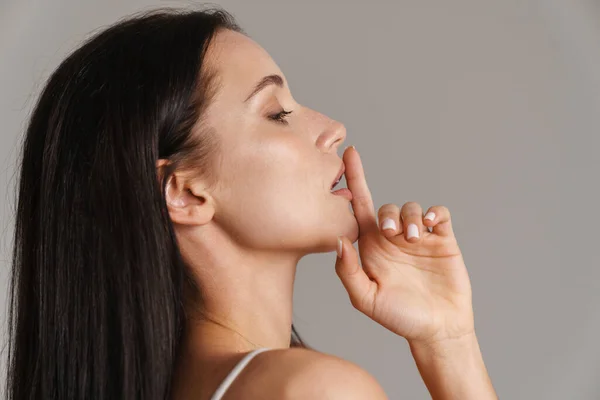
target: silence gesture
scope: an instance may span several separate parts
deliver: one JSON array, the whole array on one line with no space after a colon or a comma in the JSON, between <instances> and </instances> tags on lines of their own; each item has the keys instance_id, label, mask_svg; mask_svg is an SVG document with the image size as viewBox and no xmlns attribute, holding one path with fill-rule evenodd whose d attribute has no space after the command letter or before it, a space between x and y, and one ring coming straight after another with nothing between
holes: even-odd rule
<instances>
[{"instance_id":1,"label":"silence gesture","mask_svg":"<svg viewBox=\"0 0 600 400\"><path fill-rule=\"evenodd\" d=\"M471 285L464 261L452 229L450 214L445 206L430 207L425 216L420 205L414 202L406 202L401 208L393 204L384 204L376 215L359 154L355 148L349 146L344 153L343 158L346 168L345 174L348 187L353 194L352 207L359 226L358 245L362 267L359 263L359 256L347 237L341 237L341 257L336 259L336 272L348 292L351 303L355 308L383 326L413 343L433 343L474 334Z\"/></svg>"}]
</instances>

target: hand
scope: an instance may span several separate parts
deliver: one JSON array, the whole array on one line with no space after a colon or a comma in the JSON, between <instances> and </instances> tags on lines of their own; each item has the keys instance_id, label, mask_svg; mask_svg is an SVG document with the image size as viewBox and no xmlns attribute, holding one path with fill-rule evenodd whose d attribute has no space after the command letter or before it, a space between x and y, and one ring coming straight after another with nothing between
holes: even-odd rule
<instances>
[{"instance_id":1,"label":"hand","mask_svg":"<svg viewBox=\"0 0 600 400\"><path fill-rule=\"evenodd\" d=\"M355 308L386 328L414 343L431 344L474 334L474 324L470 280L452 228L450 214L445 206L430 207L427 211L436 214L433 220L425 219L420 204L408 201L400 208L393 204L385 204L377 211L380 223L389 218L396 223L397 230L382 230L376 219L372 198L366 182L361 160L356 149L348 146L343 156L346 167L346 182L353 195L352 206L359 228L358 245L362 269L358 261L359 257L350 240L342 236L342 258L336 258L336 272L348 292L351 303ZM418 238L408 238L409 224L415 224L419 234Z\"/></svg>"}]
</instances>

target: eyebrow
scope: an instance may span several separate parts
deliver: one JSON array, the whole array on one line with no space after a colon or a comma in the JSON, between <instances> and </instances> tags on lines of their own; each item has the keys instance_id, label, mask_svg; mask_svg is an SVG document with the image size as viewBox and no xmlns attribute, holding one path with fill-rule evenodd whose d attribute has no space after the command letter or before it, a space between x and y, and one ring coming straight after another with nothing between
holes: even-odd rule
<instances>
[{"instance_id":1,"label":"eyebrow","mask_svg":"<svg viewBox=\"0 0 600 400\"><path fill-rule=\"evenodd\" d=\"M264 77L257 83L251 94L243 101L246 102L260 91L266 87L270 85L274 84L281 88L284 86L284 81L281 76L276 74L272 74Z\"/></svg>"}]
</instances>

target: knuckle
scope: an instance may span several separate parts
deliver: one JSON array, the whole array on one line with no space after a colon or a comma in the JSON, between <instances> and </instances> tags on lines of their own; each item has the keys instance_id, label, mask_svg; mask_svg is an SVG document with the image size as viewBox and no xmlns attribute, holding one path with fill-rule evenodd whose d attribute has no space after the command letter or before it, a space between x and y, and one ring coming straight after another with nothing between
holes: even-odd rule
<instances>
[{"instance_id":1,"label":"knuckle","mask_svg":"<svg viewBox=\"0 0 600 400\"><path fill-rule=\"evenodd\" d=\"M447 207L446 207L442 205L440 205L432 207L433 212L440 216L450 218L450 213Z\"/></svg>"},{"instance_id":2,"label":"knuckle","mask_svg":"<svg viewBox=\"0 0 600 400\"><path fill-rule=\"evenodd\" d=\"M382 205L379 209L378 213L380 216L387 215L394 215L399 213L399 207L396 205L392 203Z\"/></svg>"},{"instance_id":3,"label":"knuckle","mask_svg":"<svg viewBox=\"0 0 600 400\"><path fill-rule=\"evenodd\" d=\"M380 210L391 210L398 209L398 206L396 204L392 203L386 203L380 207Z\"/></svg>"},{"instance_id":4,"label":"knuckle","mask_svg":"<svg viewBox=\"0 0 600 400\"><path fill-rule=\"evenodd\" d=\"M403 216L409 217L417 215L417 216L421 214L422 210L420 204L416 202L412 201L411 202L407 202L403 205L401 213L403 214Z\"/></svg>"},{"instance_id":5,"label":"knuckle","mask_svg":"<svg viewBox=\"0 0 600 400\"><path fill-rule=\"evenodd\" d=\"M369 197L367 196L358 196L354 198L354 199L359 206L369 206L371 205L371 201Z\"/></svg>"},{"instance_id":6,"label":"knuckle","mask_svg":"<svg viewBox=\"0 0 600 400\"><path fill-rule=\"evenodd\" d=\"M361 311L360 301L358 300L356 296L351 296L350 298L350 302L351 304L356 310Z\"/></svg>"}]
</instances>

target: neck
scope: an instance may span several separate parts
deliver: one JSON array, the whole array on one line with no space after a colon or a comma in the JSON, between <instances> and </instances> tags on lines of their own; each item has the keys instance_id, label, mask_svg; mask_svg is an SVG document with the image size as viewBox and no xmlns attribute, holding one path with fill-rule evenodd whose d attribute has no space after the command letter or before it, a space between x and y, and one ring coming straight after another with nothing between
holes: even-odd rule
<instances>
[{"instance_id":1,"label":"neck","mask_svg":"<svg viewBox=\"0 0 600 400\"><path fill-rule=\"evenodd\" d=\"M224 352L235 353L247 352L257 348L288 348L290 344L293 304L293 288L297 264L301 257L298 253L280 251L261 251L234 246L230 243L224 248L227 241L222 237L211 241L204 246L194 246L196 254L190 254L191 260L203 260L194 272L198 277L202 298L202 310L193 310L187 315L194 316L188 320L186 336L188 343L197 355L210 358Z\"/></svg>"},{"instance_id":2,"label":"neck","mask_svg":"<svg viewBox=\"0 0 600 400\"><path fill-rule=\"evenodd\" d=\"M199 242L188 242L186 238L198 236L192 235L182 235L177 239L183 256L190 264L200 290L201 305L196 308L190 307L186 309L187 321L175 376L173 398L192 398L200 393L208 397L240 359L241 355L258 348L289 348L291 335L293 290L297 264L304 254L284 250L256 251L232 242L219 230L213 229ZM200 260L194 264L188 260Z\"/></svg>"}]
</instances>

